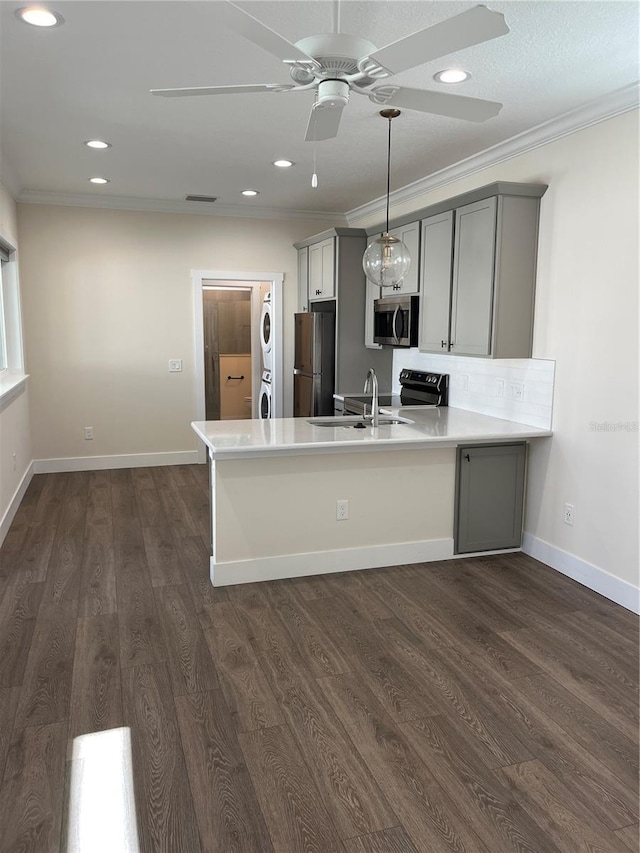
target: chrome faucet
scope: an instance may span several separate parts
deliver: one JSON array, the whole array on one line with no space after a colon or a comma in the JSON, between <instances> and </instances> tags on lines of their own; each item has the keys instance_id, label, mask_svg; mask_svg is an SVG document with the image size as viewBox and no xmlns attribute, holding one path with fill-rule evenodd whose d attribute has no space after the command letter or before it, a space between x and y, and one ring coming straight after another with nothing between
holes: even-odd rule
<instances>
[{"instance_id":1,"label":"chrome faucet","mask_svg":"<svg viewBox=\"0 0 640 853\"><path fill-rule=\"evenodd\" d=\"M372 426L376 429L379 425L379 407L378 386L378 382L375 370L372 368L368 371L364 386L364 393L372 393L372 409L371 414Z\"/></svg>"}]
</instances>

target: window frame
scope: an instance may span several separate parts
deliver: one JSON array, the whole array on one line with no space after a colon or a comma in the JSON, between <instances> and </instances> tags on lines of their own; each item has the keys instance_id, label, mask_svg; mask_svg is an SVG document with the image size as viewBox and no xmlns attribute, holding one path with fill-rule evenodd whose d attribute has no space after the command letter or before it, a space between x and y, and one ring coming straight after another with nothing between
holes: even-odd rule
<instances>
[{"instance_id":1,"label":"window frame","mask_svg":"<svg viewBox=\"0 0 640 853\"><path fill-rule=\"evenodd\" d=\"M3 405L24 386L29 375L25 373L18 266L18 259L16 249L0 237L0 321L2 325L1 345L4 352L4 366L0 368L0 405Z\"/></svg>"}]
</instances>

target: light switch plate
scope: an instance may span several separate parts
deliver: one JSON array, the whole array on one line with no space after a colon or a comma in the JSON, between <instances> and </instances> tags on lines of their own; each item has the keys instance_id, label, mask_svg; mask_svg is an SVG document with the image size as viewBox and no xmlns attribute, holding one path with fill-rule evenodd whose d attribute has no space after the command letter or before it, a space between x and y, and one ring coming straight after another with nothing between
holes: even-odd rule
<instances>
[{"instance_id":1,"label":"light switch plate","mask_svg":"<svg viewBox=\"0 0 640 853\"><path fill-rule=\"evenodd\" d=\"M182 359L169 359L169 372L182 372Z\"/></svg>"}]
</instances>

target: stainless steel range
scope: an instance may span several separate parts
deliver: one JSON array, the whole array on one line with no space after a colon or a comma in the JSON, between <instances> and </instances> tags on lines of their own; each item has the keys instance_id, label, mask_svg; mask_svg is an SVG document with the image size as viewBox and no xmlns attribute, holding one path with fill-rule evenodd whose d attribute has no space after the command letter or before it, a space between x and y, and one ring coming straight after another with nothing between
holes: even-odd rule
<instances>
[{"instance_id":1,"label":"stainless steel range","mask_svg":"<svg viewBox=\"0 0 640 853\"><path fill-rule=\"evenodd\" d=\"M392 394L380 394L378 399L380 408L407 406L448 406L449 375L416 370L402 369L400 376L401 391L400 395ZM362 394L344 396L344 414L366 415L371 412L372 394Z\"/></svg>"}]
</instances>

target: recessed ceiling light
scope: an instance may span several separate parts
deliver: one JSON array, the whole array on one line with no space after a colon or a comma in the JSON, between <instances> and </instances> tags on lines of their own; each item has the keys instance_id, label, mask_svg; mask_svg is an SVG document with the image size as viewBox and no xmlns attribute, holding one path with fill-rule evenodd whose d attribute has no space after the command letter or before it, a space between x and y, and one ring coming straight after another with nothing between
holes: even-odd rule
<instances>
[{"instance_id":1,"label":"recessed ceiling light","mask_svg":"<svg viewBox=\"0 0 640 853\"><path fill-rule=\"evenodd\" d=\"M90 140L83 143L88 147L95 149L105 149L111 147L110 143L100 140Z\"/></svg>"},{"instance_id":2,"label":"recessed ceiling light","mask_svg":"<svg viewBox=\"0 0 640 853\"><path fill-rule=\"evenodd\" d=\"M434 75L435 80L442 83L458 83L463 82L469 79L471 75L466 71L459 69L447 69L439 72Z\"/></svg>"},{"instance_id":3,"label":"recessed ceiling light","mask_svg":"<svg viewBox=\"0 0 640 853\"><path fill-rule=\"evenodd\" d=\"M242 191L242 195L249 197L253 197L259 195L259 192L255 190L250 189L246 189Z\"/></svg>"},{"instance_id":4,"label":"recessed ceiling light","mask_svg":"<svg viewBox=\"0 0 640 853\"><path fill-rule=\"evenodd\" d=\"M279 159L275 161L274 160L273 165L280 168L288 168L294 165L294 162L287 159Z\"/></svg>"},{"instance_id":5,"label":"recessed ceiling light","mask_svg":"<svg viewBox=\"0 0 640 853\"><path fill-rule=\"evenodd\" d=\"M105 184L109 183L109 180L105 178L101 177L92 177L88 180L92 183L97 184Z\"/></svg>"},{"instance_id":6,"label":"recessed ceiling light","mask_svg":"<svg viewBox=\"0 0 640 853\"><path fill-rule=\"evenodd\" d=\"M16 15L23 21L28 24L40 27L53 27L64 23L62 16L42 7L35 6L22 8L16 11Z\"/></svg>"}]
</instances>

